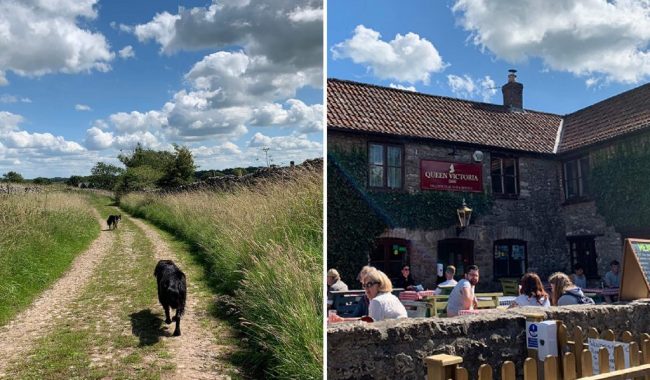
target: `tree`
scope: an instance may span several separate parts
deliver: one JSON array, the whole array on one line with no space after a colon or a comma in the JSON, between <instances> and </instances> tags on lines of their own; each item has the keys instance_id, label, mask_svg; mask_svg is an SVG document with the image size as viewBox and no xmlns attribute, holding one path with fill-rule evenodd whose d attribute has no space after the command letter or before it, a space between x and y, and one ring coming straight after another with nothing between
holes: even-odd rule
<instances>
[{"instance_id":1,"label":"tree","mask_svg":"<svg viewBox=\"0 0 650 380\"><path fill-rule=\"evenodd\" d=\"M82 176L71 176L66 182L67 185L75 187L78 187L81 182L82 184L83 178Z\"/></svg>"},{"instance_id":2,"label":"tree","mask_svg":"<svg viewBox=\"0 0 650 380\"><path fill-rule=\"evenodd\" d=\"M38 177L32 180L33 183L39 185L48 185L52 183L53 182L49 179L44 177Z\"/></svg>"},{"instance_id":3,"label":"tree","mask_svg":"<svg viewBox=\"0 0 650 380\"><path fill-rule=\"evenodd\" d=\"M173 161L166 167L164 176L158 181L158 185L164 188L172 188L191 183L193 180L196 167L194 163L191 151L187 147L174 144L175 151Z\"/></svg>"},{"instance_id":4,"label":"tree","mask_svg":"<svg viewBox=\"0 0 650 380\"><path fill-rule=\"evenodd\" d=\"M143 148L141 144L138 143L131 154L119 154L118 159L128 168L133 168L143 166L149 166L155 170L160 170L162 173L174 160L174 154L167 151L158 151Z\"/></svg>"},{"instance_id":5,"label":"tree","mask_svg":"<svg viewBox=\"0 0 650 380\"><path fill-rule=\"evenodd\" d=\"M125 170L120 168L119 167L101 162L98 162L91 170L91 174L90 180L95 188L98 188L112 190L115 186L117 184L118 178Z\"/></svg>"},{"instance_id":6,"label":"tree","mask_svg":"<svg viewBox=\"0 0 650 380\"><path fill-rule=\"evenodd\" d=\"M3 175L3 181L6 182L20 183L24 182L24 179L22 175L14 171L10 171L4 174Z\"/></svg>"}]
</instances>

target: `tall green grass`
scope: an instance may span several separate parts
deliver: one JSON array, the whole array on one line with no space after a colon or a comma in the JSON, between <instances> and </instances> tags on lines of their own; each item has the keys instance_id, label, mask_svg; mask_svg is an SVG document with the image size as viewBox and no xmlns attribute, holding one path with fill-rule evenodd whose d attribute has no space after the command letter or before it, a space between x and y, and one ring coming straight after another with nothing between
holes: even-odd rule
<instances>
[{"instance_id":1,"label":"tall green grass","mask_svg":"<svg viewBox=\"0 0 650 380\"><path fill-rule=\"evenodd\" d=\"M132 194L121 198L121 206L130 212L143 217L177 234L200 248L200 253L213 282L219 291L233 294L241 313L242 320L241 327L256 347L261 349L265 376L280 378L322 379L323 354L322 349L322 209L322 173L300 172L292 181L270 182L251 188L243 188L230 192L202 192L161 195Z\"/></svg>"},{"instance_id":2,"label":"tall green grass","mask_svg":"<svg viewBox=\"0 0 650 380\"><path fill-rule=\"evenodd\" d=\"M83 194L54 192L33 194L13 194L0 196L0 325L4 324L33 301L35 297L62 275L69 267L74 258L86 248L99 235L99 227Z\"/></svg>"}]
</instances>

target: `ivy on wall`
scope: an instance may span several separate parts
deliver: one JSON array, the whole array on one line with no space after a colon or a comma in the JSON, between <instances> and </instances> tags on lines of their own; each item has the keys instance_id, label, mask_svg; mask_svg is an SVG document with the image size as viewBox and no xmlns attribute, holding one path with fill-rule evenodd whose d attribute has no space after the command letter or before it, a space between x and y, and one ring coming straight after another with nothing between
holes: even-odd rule
<instances>
[{"instance_id":1,"label":"ivy on wall","mask_svg":"<svg viewBox=\"0 0 650 380\"><path fill-rule=\"evenodd\" d=\"M636 231L650 228L650 145L647 138L627 141L605 150L600 151L592 156L592 167L589 180L590 190L595 200L598 211L611 224L619 231Z\"/></svg>"},{"instance_id":2,"label":"ivy on wall","mask_svg":"<svg viewBox=\"0 0 650 380\"><path fill-rule=\"evenodd\" d=\"M357 272L368 262L368 256L373 247L375 239L387 228L401 228L431 230L448 228L457 224L456 210L462 203L463 197L473 210L472 219L488 212L492 204L491 199L482 193L470 193L435 191L423 191L414 193L368 190L366 181L368 166L366 152L358 150L350 152L333 151L328 154L328 266L337 268L343 277L343 281L353 286ZM351 271L355 273L345 273Z\"/></svg>"}]
</instances>

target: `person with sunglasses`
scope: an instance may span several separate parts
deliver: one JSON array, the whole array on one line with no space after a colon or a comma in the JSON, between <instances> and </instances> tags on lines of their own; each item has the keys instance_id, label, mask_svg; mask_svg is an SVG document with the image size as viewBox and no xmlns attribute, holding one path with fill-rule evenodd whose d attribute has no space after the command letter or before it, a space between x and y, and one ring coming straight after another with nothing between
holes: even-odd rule
<instances>
[{"instance_id":1,"label":"person with sunglasses","mask_svg":"<svg viewBox=\"0 0 650 380\"><path fill-rule=\"evenodd\" d=\"M368 309L370 301L367 295L364 292L364 294L357 304L357 305L354 311L351 315L351 317L356 318L366 316L368 315ZM372 269L376 269L374 267L366 265L361 270L357 277L361 284L362 288L365 281L366 274Z\"/></svg>"},{"instance_id":2,"label":"person with sunglasses","mask_svg":"<svg viewBox=\"0 0 650 380\"><path fill-rule=\"evenodd\" d=\"M368 314L374 321L381 321L387 319L407 318L407 314L406 309L398 298L391 293L393 289L392 283L385 273L374 268L369 270L365 277L365 282L363 286L366 294L370 300Z\"/></svg>"},{"instance_id":3,"label":"person with sunglasses","mask_svg":"<svg viewBox=\"0 0 650 380\"><path fill-rule=\"evenodd\" d=\"M415 281L412 276L410 272L410 268L408 265L404 265L401 270L401 275L396 282L396 288L402 288L406 290L415 290Z\"/></svg>"}]
</instances>

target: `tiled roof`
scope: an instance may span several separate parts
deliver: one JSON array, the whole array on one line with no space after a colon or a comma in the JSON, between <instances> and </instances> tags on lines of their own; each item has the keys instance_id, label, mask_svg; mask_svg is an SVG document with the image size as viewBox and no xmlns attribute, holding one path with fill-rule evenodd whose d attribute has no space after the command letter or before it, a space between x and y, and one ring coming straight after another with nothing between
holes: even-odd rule
<instances>
[{"instance_id":1,"label":"tiled roof","mask_svg":"<svg viewBox=\"0 0 650 380\"><path fill-rule=\"evenodd\" d=\"M446 141L460 142L541 153L553 153L557 133L562 116L526 110L517 112L512 112L504 106L431 95L335 79L328 79L327 94L327 128L371 133L436 139Z\"/></svg>"},{"instance_id":2,"label":"tiled roof","mask_svg":"<svg viewBox=\"0 0 650 380\"><path fill-rule=\"evenodd\" d=\"M620 94L573 113L565 116L561 142L558 151L560 153L602 142L612 138L650 127L650 83Z\"/></svg>"}]
</instances>

